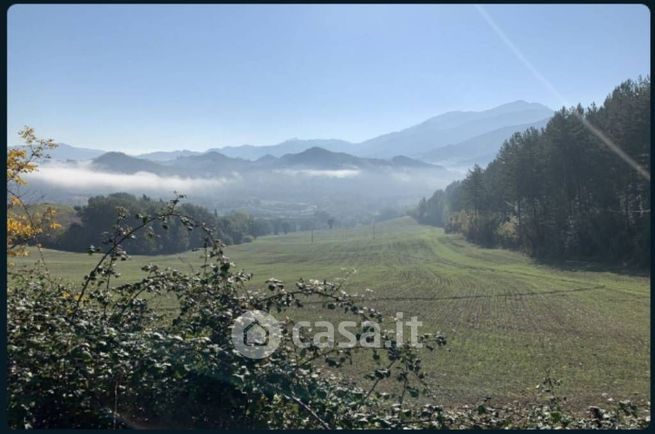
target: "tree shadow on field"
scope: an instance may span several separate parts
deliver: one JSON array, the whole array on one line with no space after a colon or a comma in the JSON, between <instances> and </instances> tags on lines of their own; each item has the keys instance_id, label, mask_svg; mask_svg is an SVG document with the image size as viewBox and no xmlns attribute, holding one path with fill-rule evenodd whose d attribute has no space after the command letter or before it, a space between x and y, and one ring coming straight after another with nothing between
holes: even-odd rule
<instances>
[{"instance_id":1,"label":"tree shadow on field","mask_svg":"<svg viewBox=\"0 0 655 434\"><path fill-rule=\"evenodd\" d=\"M634 277L650 277L650 265L647 266L627 263L619 264L602 261L578 260L564 260L557 258L535 258L534 262L540 265L546 265L563 271L580 272L607 272Z\"/></svg>"}]
</instances>

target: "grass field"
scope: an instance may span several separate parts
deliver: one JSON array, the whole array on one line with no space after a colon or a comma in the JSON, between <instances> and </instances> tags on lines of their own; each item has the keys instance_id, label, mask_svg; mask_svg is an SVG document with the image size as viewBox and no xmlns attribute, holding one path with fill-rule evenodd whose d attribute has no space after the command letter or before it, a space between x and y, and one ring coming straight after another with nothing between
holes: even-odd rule
<instances>
[{"instance_id":1,"label":"grass field","mask_svg":"<svg viewBox=\"0 0 655 434\"><path fill-rule=\"evenodd\" d=\"M448 350L425 354L424 367L433 374L430 381L444 403L471 404L487 396L498 402L535 399L535 387L551 369L551 375L562 380L561 392L576 406L604 402L603 392L618 399L650 399L650 278L608 272L563 270L537 264L519 253L473 246L458 236L447 235L440 229L417 225L409 217L375 225L375 238L371 227L315 231L313 244L308 233L263 237L250 244L227 247L226 254L241 268L254 273L252 285L262 285L267 278L275 277L291 283L298 278L332 279L346 275L345 269L353 268L358 271L350 276L347 285L349 291L362 293L365 288L373 289L369 304L390 315L401 312L407 317L415 315L424 323L424 331L441 331L448 336ZM50 272L67 280L79 280L98 258L83 254L44 251ZM142 265L149 262L185 269L197 263L196 252L177 255L135 258L121 265L124 281L135 279ZM354 376L370 366L363 361L350 368ZM15 260L18 267L34 260L34 256Z\"/></svg>"}]
</instances>

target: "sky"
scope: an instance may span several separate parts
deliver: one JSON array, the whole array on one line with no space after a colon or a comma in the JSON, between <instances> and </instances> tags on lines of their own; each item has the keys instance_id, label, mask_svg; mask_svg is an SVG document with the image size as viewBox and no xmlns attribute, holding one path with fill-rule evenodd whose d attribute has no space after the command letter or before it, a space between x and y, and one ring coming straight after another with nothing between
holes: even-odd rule
<instances>
[{"instance_id":1,"label":"sky","mask_svg":"<svg viewBox=\"0 0 655 434\"><path fill-rule=\"evenodd\" d=\"M517 100L542 103L554 109L562 107L562 98L571 103L600 104L619 82L650 73L650 12L644 5L486 5L482 12L474 5L13 5L8 12L8 145L20 144L17 133L25 124L35 128L37 135L75 146L127 152L133 154L158 150L199 149L247 144L272 145L290 138L336 138L357 142L414 125L431 117L451 110L481 110Z\"/></svg>"}]
</instances>

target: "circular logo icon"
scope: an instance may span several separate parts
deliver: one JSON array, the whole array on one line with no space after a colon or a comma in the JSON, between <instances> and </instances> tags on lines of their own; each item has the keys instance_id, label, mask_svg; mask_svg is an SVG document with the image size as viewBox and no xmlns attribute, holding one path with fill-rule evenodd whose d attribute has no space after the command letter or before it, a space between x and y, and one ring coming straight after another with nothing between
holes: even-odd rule
<instances>
[{"instance_id":1,"label":"circular logo icon","mask_svg":"<svg viewBox=\"0 0 655 434\"><path fill-rule=\"evenodd\" d=\"M281 341L281 329L279 323L274 317L267 313L259 310L252 310L245 313L237 318L234 323L232 330L232 342L236 350L243 356L254 359L261 359L270 356L278 347Z\"/></svg>"}]
</instances>

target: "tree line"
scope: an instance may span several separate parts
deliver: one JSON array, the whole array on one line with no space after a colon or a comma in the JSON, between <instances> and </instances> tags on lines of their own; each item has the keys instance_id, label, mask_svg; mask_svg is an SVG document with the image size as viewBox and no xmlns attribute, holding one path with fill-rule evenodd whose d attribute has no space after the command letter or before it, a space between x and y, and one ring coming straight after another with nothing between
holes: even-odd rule
<instances>
[{"instance_id":1,"label":"tree line","mask_svg":"<svg viewBox=\"0 0 655 434\"><path fill-rule=\"evenodd\" d=\"M485 168L475 165L463 180L452 183L444 190L438 190L428 199L422 198L413 215L421 223L444 227L447 231L463 233L468 240L484 246L516 248L538 258L596 260L622 264L646 266L650 263L650 97L650 77L624 81L608 96L600 108L593 104L585 110L581 105L556 112L544 129L531 128L515 134L503 144L495 159Z\"/></svg>"},{"instance_id":2,"label":"tree line","mask_svg":"<svg viewBox=\"0 0 655 434\"><path fill-rule=\"evenodd\" d=\"M163 206L164 201L153 199L145 195L139 197L126 193L116 193L105 196L90 197L86 206L75 207L77 221L70 224L64 230L48 232L39 237L38 241L45 247L66 251L85 252L92 246L102 248L104 240L115 224L119 212L126 214L129 222L138 223L140 216L152 214ZM256 218L244 212L234 212L221 216L200 206L185 203L180 206L180 212L197 222L203 223L212 230L221 241L228 245L250 242L260 236L326 227L332 227L336 220L322 210L302 219ZM135 254L147 255L176 253L204 246L204 237L200 231L191 232L178 220L163 222L152 226L153 236L126 241L126 246Z\"/></svg>"}]
</instances>

